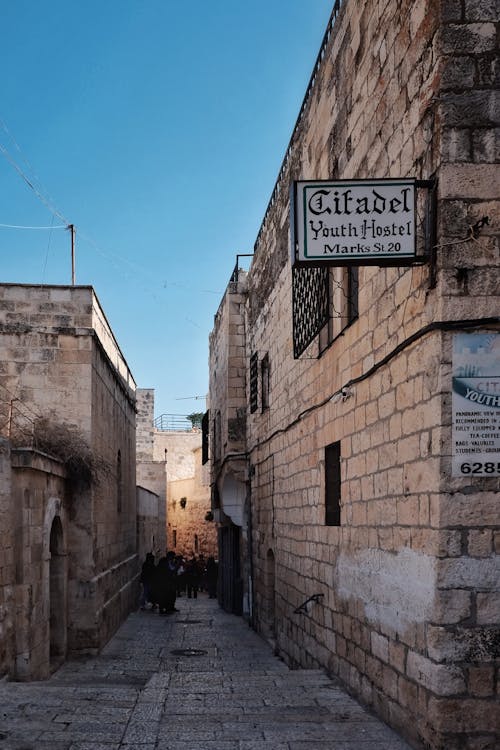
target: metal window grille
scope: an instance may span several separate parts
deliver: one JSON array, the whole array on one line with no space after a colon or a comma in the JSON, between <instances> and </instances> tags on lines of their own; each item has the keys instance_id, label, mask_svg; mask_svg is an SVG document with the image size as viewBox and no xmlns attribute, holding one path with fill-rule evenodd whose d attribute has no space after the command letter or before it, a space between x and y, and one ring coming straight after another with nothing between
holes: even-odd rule
<instances>
[{"instance_id":1,"label":"metal window grille","mask_svg":"<svg viewBox=\"0 0 500 750\"><path fill-rule=\"evenodd\" d=\"M348 267L348 287L347 294L348 322L350 323L357 319L359 312L359 296L358 292L359 286L359 271L358 267Z\"/></svg>"},{"instance_id":2,"label":"metal window grille","mask_svg":"<svg viewBox=\"0 0 500 750\"><path fill-rule=\"evenodd\" d=\"M251 355L250 362L250 409L251 413L255 412L258 407L258 355L256 351Z\"/></svg>"},{"instance_id":3,"label":"metal window grille","mask_svg":"<svg viewBox=\"0 0 500 750\"><path fill-rule=\"evenodd\" d=\"M328 320L329 305L328 284L328 267L317 268L297 267L292 268L292 301L294 358L299 358L304 351L319 333Z\"/></svg>"},{"instance_id":4,"label":"metal window grille","mask_svg":"<svg viewBox=\"0 0 500 750\"><path fill-rule=\"evenodd\" d=\"M261 400L261 406L262 412L269 407L270 369L269 362L269 356L267 352L261 361L261 387L262 391Z\"/></svg>"}]
</instances>

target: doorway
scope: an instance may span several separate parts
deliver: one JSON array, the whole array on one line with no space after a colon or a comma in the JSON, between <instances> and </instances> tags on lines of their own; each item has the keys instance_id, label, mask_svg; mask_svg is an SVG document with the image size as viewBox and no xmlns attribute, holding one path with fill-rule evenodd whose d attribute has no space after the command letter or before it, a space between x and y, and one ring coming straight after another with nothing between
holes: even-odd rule
<instances>
[{"instance_id":1,"label":"doorway","mask_svg":"<svg viewBox=\"0 0 500 750\"><path fill-rule=\"evenodd\" d=\"M64 549L63 527L59 516L55 516L51 527L49 549L50 553L49 568L49 641L50 669L51 673L63 662L66 656L67 644L67 619L66 614L67 610L66 569L66 557Z\"/></svg>"}]
</instances>

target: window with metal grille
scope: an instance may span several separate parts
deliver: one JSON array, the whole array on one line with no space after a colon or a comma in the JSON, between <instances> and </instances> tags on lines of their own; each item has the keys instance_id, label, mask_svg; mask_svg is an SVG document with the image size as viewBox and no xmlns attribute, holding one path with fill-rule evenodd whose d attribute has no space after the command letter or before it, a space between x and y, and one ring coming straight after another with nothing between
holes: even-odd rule
<instances>
[{"instance_id":1,"label":"window with metal grille","mask_svg":"<svg viewBox=\"0 0 500 750\"><path fill-rule=\"evenodd\" d=\"M269 408L270 373L269 356L266 352L266 354L261 361L261 407L263 411Z\"/></svg>"},{"instance_id":2,"label":"window with metal grille","mask_svg":"<svg viewBox=\"0 0 500 750\"><path fill-rule=\"evenodd\" d=\"M338 441L325 447L325 525L330 526L341 526L341 482L340 465L341 449L340 441Z\"/></svg>"},{"instance_id":3,"label":"window with metal grille","mask_svg":"<svg viewBox=\"0 0 500 750\"><path fill-rule=\"evenodd\" d=\"M329 268L328 291L328 320L320 332L319 343L321 353L325 350L346 328L358 318L359 312L359 270L357 266L351 267L341 267Z\"/></svg>"},{"instance_id":4,"label":"window with metal grille","mask_svg":"<svg viewBox=\"0 0 500 750\"><path fill-rule=\"evenodd\" d=\"M250 358L250 412L252 413L256 411L258 407L258 355L255 351Z\"/></svg>"},{"instance_id":5,"label":"window with metal grille","mask_svg":"<svg viewBox=\"0 0 500 750\"><path fill-rule=\"evenodd\" d=\"M202 430L202 465L206 464L209 460L209 410L203 415L201 424Z\"/></svg>"},{"instance_id":6,"label":"window with metal grille","mask_svg":"<svg viewBox=\"0 0 500 750\"><path fill-rule=\"evenodd\" d=\"M325 267L318 268L314 267L308 267L302 268L294 266L292 270L292 301L293 335L294 358L299 358L316 337L328 320L329 309L328 304L328 294L329 268Z\"/></svg>"}]
</instances>

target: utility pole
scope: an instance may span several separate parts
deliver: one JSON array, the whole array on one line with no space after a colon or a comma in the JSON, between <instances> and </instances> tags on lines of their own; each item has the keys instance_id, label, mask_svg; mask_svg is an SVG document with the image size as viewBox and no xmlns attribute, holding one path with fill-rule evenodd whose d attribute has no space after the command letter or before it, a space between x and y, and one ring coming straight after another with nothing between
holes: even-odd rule
<instances>
[{"instance_id":1,"label":"utility pole","mask_svg":"<svg viewBox=\"0 0 500 750\"><path fill-rule=\"evenodd\" d=\"M67 228L71 231L71 256L72 270L71 283L74 287L75 283L75 238L76 230L74 224L69 224Z\"/></svg>"}]
</instances>

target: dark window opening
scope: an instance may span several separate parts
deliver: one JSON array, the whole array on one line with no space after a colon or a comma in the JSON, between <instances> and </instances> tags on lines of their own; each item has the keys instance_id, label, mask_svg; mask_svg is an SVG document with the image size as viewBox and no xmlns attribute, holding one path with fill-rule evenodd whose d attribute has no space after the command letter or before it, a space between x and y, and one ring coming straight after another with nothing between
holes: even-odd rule
<instances>
[{"instance_id":1,"label":"dark window opening","mask_svg":"<svg viewBox=\"0 0 500 750\"><path fill-rule=\"evenodd\" d=\"M338 441L325 447L325 525L330 526L341 526L341 490L340 441Z\"/></svg>"},{"instance_id":2,"label":"dark window opening","mask_svg":"<svg viewBox=\"0 0 500 750\"><path fill-rule=\"evenodd\" d=\"M250 362L250 412L252 413L256 411L258 407L258 356L257 351L251 355Z\"/></svg>"},{"instance_id":3,"label":"dark window opening","mask_svg":"<svg viewBox=\"0 0 500 750\"><path fill-rule=\"evenodd\" d=\"M209 460L209 410L203 416L201 424L202 428L202 465L206 464Z\"/></svg>"},{"instance_id":4,"label":"dark window opening","mask_svg":"<svg viewBox=\"0 0 500 750\"><path fill-rule=\"evenodd\" d=\"M221 458L222 444L221 428L222 424L221 415L220 411L216 411L213 424L213 457L216 462Z\"/></svg>"},{"instance_id":5,"label":"dark window opening","mask_svg":"<svg viewBox=\"0 0 500 750\"><path fill-rule=\"evenodd\" d=\"M270 379L270 372L269 357L267 353L261 361L261 373L262 395L262 411L263 411L269 408L269 401Z\"/></svg>"},{"instance_id":6,"label":"dark window opening","mask_svg":"<svg viewBox=\"0 0 500 750\"><path fill-rule=\"evenodd\" d=\"M319 342L320 352L324 351L346 328L358 318L359 314L359 267L338 267L329 269L328 290L328 320L320 332Z\"/></svg>"}]
</instances>

